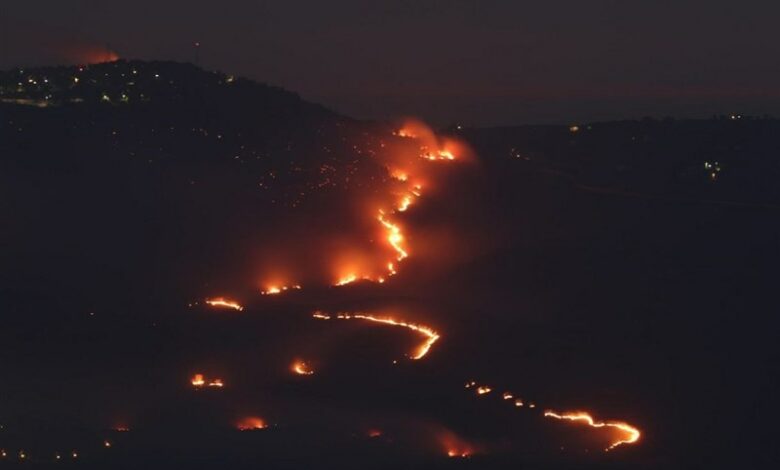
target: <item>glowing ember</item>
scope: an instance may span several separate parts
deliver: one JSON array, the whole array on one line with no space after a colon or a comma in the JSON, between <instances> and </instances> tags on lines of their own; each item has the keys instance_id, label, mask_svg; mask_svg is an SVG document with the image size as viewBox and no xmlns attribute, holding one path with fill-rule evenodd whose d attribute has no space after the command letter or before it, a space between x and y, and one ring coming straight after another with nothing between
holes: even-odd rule
<instances>
[{"instance_id":1,"label":"glowing ember","mask_svg":"<svg viewBox=\"0 0 780 470\"><path fill-rule=\"evenodd\" d=\"M514 402L515 407L522 407L524 404L522 400L518 399Z\"/></svg>"},{"instance_id":2,"label":"glowing ember","mask_svg":"<svg viewBox=\"0 0 780 470\"><path fill-rule=\"evenodd\" d=\"M105 440L104 443L104 447L109 448L112 446L111 442L107 440Z\"/></svg>"},{"instance_id":3,"label":"glowing ember","mask_svg":"<svg viewBox=\"0 0 780 470\"><path fill-rule=\"evenodd\" d=\"M506 400L510 400L514 397L513 396L510 392L505 392L502 396L503 399Z\"/></svg>"},{"instance_id":4,"label":"glowing ember","mask_svg":"<svg viewBox=\"0 0 780 470\"><path fill-rule=\"evenodd\" d=\"M258 417L247 417L240 420L236 425L237 429L241 431L248 431L259 430L267 428L267 426L264 421L264 420Z\"/></svg>"},{"instance_id":5,"label":"glowing ember","mask_svg":"<svg viewBox=\"0 0 780 470\"><path fill-rule=\"evenodd\" d=\"M490 393L492 390L490 387L486 386L479 386L476 390L476 391L478 395L482 395Z\"/></svg>"},{"instance_id":6,"label":"glowing ember","mask_svg":"<svg viewBox=\"0 0 780 470\"><path fill-rule=\"evenodd\" d=\"M244 309L241 305L234 301L220 297L219 298L209 299L205 299L207 304L214 307L227 308L233 309L238 311L242 311Z\"/></svg>"},{"instance_id":7,"label":"glowing ember","mask_svg":"<svg viewBox=\"0 0 780 470\"><path fill-rule=\"evenodd\" d=\"M429 327L421 325L413 324L387 317L380 317L364 314L356 314L338 313L335 318L342 319L358 319L407 328L421 334L426 337L425 342L418 346L410 357L415 360L419 360L428 353L432 346L441 336ZM317 311L312 317L322 319L329 319L330 317Z\"/></svg>"},{"instance_id":8,"label":"glowing ember","mask_svg":"<svg viewBox=\"0 0 780 470\"><path fill-rule=\"evenodd\" d=\"M306 362L299 360L295 360L291 366L291 370L296 374L301 375L313 375L314 371Z\"/></svg>"},{"instance_id":9,"label":"glowing ember","mask_svg":"<svg viewBox=\"0 0 780 470\"><path fill-rule=\"evenodd\" d=\"M382 436L382 431L377 429L370 429L367 433L368 437L372 438L376 438Z\"/></svg>"},{"instance_id":10,"label":"glowing ember","mask_svg":"<svg viewBox=\"0 0 780 470\"><path fill-rule=\"evenodd\" d=\"M560 414L549 410L544 412L544 416L560 420L580 421L592 427L597 428L608 427L615 428L621 431L625 434L625 438L617 440L611 443L605 450L608 451L617 447L623 444L629 444L637 442L641 435L640 431L634 427L622 422L598 422L593 419L590 414L583 412L571 412Z\"/></svg>"},{"instance_id":11,"label":"glowing ember","mask_svg":"<svg viewBox=\"0 0 780 470\"><path fill-rule=\"evenodd\" d=\"M210 387L215 387L220 388L224 386L224 384L222 380L220 379L215 379L206 384Z\"/></svg>"}]
</instances>

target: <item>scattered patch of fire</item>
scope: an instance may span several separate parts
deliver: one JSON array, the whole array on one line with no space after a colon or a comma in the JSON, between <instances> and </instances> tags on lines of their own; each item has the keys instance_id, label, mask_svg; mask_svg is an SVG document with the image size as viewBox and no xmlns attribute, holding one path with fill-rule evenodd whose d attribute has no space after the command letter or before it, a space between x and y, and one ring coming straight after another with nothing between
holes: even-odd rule
<instances>
[{"instance_id":1,"label":"scattered patch of fire","mask_svg":"<svg viewBox=\"0 0 780 470\"><path fill-rule=\"evenodd\" d=\"M267 428L267 425L262 418L256 417L246 417L239 420L236 424L236 428L241 431L252 431L259 430Z\"/></svg>"},{"instance_id":2,"label":"scattered patch of fire","mask_svg":"<svg viewBox=\"0 0 780 470\"><path fill-rule=\"evenodd\" d=\"M224 382L219 378L215 378L208 381L203 374L198 373L193 376L191 380L191 385L197 389L205 387L221 388L224 387Z\"/></svg>"},{"instance_id":3,"label":"scattered patch of fire","mask_svg":"<svg viewBox=\"0 0 780 470\"><path fill-rule=\"evenodd\" d=\"M291 368L292 372L298 375L302 375L306 376L314 374L314 369L306 362L301 360L297 360L292 363Z\"/></svg>"},{"instance_id":4,"label":"scattered patch of fire","mask_svg":"<svg viewBox=\"0 0 780 470\"><path fill-rule=\"evenodd\" d=\"M640 439L641 433L638 429L624 422L606 422L596 421L589 413L580 411L559 413L549 410L544 412L545 417L561 420L567 420L575 422L581 422L593 428L602 428L606 427L618 429L625 436L612 442L604 451L609 451L623 444L631 444L636 442Z\"/></svg>"},{"instance_id":5,"label":"scattered patch of fire","mask_svg":"<svg viewBox=\"0 0 780 470\"><path fill-rule=\"evenodd\" d=\"M433 345L441 336L428 326L409 323L389 317L381 317L359 313L352 314L346 313L338 313L335 318L344 320L357 319L389 325L403 327L416 332L422 335L426 338L424 342L414 350L410 358L414 360L422 359L430 350ZM319 312L315 312L312 318L319 319L330 319L332 316Z\"/></svg>"},{"instance_id":6,"label":"scattered patch of fire","mask_svg":"<svg viewBox=\"0 0 780 470\"><path fill-rule=\"evenodd\" d=\"M213 307L220 308L228 308L233 309L238 311L242 311L244 307L235 301L221 297L217 297L219 298L207 299L204 301L209 305Z\"/></svg>"},{"instance_id":7,"label":"scattered patch of fire","mask_svg":"<svg viewBox=\"0 0 780 470\"><path fill-rule=\"evenodd\" d=\"M280 294L289 290L300 290L301 286L297 284L288 286L286 285L271 285L267 287L263 290L261 290L261 295L276 295Z\"/></svg>"}]
</instances>

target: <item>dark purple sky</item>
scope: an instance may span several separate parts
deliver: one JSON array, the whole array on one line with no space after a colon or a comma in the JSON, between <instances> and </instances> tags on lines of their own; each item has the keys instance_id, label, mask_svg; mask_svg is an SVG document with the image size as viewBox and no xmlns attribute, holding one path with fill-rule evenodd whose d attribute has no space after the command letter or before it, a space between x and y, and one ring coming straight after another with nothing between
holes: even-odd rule
<instances>
[{"instance_id":1,"label":"dark purple sky","mask_svg":"<svg viewBox=\"0 0 780 470\"><path fill-rule=\"evenodd\" d=\"M778 2L717 0L701 1L627 0L609 1L373 0L369 1L157 0L45 0L4 2L0 6L0 67L74 61L74 51L108 44L125 58L194 60L193 41L202 42L201 64L289 88L312 100L356 117L381 118L415 114L440 124L456 121L481 125L556 122L639 117L646 115L704 116L729 112L780 114L780 35Z\"/></svg>"}]
</instances>

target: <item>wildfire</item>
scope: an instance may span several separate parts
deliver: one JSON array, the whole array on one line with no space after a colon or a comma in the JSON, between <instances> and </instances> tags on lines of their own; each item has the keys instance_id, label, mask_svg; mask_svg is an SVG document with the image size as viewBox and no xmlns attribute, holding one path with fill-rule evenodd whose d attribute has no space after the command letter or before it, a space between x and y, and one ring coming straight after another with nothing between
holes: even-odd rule
<instances>
[{"instance_id":1,"label":"wildfire","mask_svg":"<svg viewBox=\"0 0 780 470\"><path fill-rule=\"evenodd\" d=\"M237 429L241 431L248 431L259 430L267 428L267 426L264 421L264 420L258 417L247 417L240 420L236 423Z\"/></svg>"},{"instance_id":2,"label":"wildfire","mask_svg":"<svg viewBox=\"0 0 780 470\"><path fill-rule=\"evenodd\" d=\"M217 378L212 380L207 381L203 374L198 373L193 376L191 380L191 384L196 388L201 388L204 386L219 388L224 387L224 383L221 379Z\"/></svg>"},{"instance_id":3,"label":"wildfire","mask_svg":"<svg viewBox=\"0 0 780 470\"><path fill-rule=\"evenodd\" d=\"M387 229L387 240L396 252L397 256L396 257L397 261L401 261L409 256L408 252L403 247L404 237L399 226L391 222L386 218L383 210L379 210L378 221Z\"/></svg>"},{"instance_id":4,"label":"wildfire","mask_svg":"<svg viewBox=\"0 0 780 470\"><path fill-rule=\"evenodd\" d=\"M561 414L549 410L544 412L544 416L560 420L580 421L592 427L597 428L609 427L618 429L624 433L626 437L612 442L604 451L609 451L623 444L631 444L637 442L641 436L641 432L636 428L624 422L607 422L595 421L591 415L585 412L569 412Z\"/></svg>"},{"instance_id":5,"label":"wildfire","mask_svg":"<svg viewBox=\"0 0 780 470\"><path fill-rule=\"evenodd\" d=\"M476 393L479 395L484 395L489 393L493 390L489 387L487 386L479 386L478 388L477 386Z\"/></svg>"},{"instance_id":6,"label":"wildfire","mask_svg":"<svg viewBox=\"0 0 780 470\"><path fill-rule=\"evenodd\" d=\"M335 318L345 320L354 319L358 319L395 326L403 327L414 331L423 335L426 339L421 345L417 347L411 356L411 359L418 360L424 357L429 351L435 342L440 338L439 334L429 327L405 322L388 317L378 317L359 313L355 314L339 313ZM330 319L330 316L317 311L312 317L318 319Z\"/></svg>"},{"instance_id":7,"label":"wildfire","mask_svg":"<svg viewBox=\"0 0 780 470\"><path fill-rule=\"evenodd\" d=\"M407 195L403 196L399 203L398 207L398 211L401 212L405 212L409 207L412 203L413 200L411 196Z\"/></svg>"},{"instance_id":8,"label":"wildfire","mask_svg":"<svg viewBox=\"0 0 780 470\"><path fill-rule=\"evenodd\" d=\"M443 160L455 160L455 156L450 150L442 149L432 152L426 147L421 147L421 157L428 160L432 161Z\"/></svg>"},{"instance_id":9,"label":"wildfire","mask_svg":"<svg viewBox=\"0 0 780 470\"><path fill-rule=\"evenodd\" d=\"M300 360L296 360L291 364L291 369L295 374L302 375L314 375L314 370L305 362Z\"/></svg>"},{"instance_id":10,"label":"wildfire","mask_svg":"<svg viewBox=\"0 0 780 470\"><path fill-rule=\"evenodd\" d=\"M261 291L261 295L273 295L280 294L286 291L291 290L300 290L301 286L297 284L289 286L275 286L277 285L268 286L266 289Z\"/></svg>"},{"instance_id":11,"label":"wildfire","mask_svg":"<svg viewBox=\"0 0 780 470\"><path fill-rule=\"evenodd\" d=\"M205 302L209 305L213 307L224 308L228 308L233 309L239 311L243 311L243 306L234 301L221 297L217 298L211 299L206 299Z\"/></svg>"},{"instance_id":12,"label":"wildfire","mask_svg":"<svg viewBox=\"0 0 780 470\"><path fill-rule=\"evenodd\" d=\"M356 281L358 278L356 275L352 274L339 279L335 284L337 286L341 286L349 284Z\"/></svg>"},{"instance_id":13,"label":"wildfire","mask_svg":"<svg viewBox=\"0 0 780 470\"><path fill-rule=\"evenodd\" d=\"M395 179L402 182L406 182L408 179L408 174L405 172L397 169L390 172L390 176Z\"/></svg>"}]
</instances>

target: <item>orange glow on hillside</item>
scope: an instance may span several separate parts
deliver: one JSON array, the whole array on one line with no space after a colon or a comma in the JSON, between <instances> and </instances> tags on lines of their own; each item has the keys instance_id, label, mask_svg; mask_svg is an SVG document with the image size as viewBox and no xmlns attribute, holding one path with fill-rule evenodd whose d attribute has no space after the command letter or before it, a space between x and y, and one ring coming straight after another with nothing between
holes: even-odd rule
<instances>
[{"instance_id":1,"label":"orange glow on hillside","mask_svg":"<svg viewBox=\"0 0 780 470\"><path fill-rule=\"evenodd\" d=\"M444 431L439 434L438 439L445 451L447 456L451 458L467 458L472 456L476 451L474 447L470 444L449 431Z\"/></svg>"},{"instance_id":2,"label":"orange glow on hillside","mask_svg":"<svg viewBox=\"0 0 780 470\"><path fill-rule=\"evenodd\" d=\"M636 428L624 422L605 422L595 421L591 415L585 412L575 411L577 412L557 413L549 410L544 412L544 416L560 420L566 420L584 423L591 427L598 428L608 427L618 429L626 436L613 442L604 450L609 451L623 444L631 444L637 442L641 435L640 431Z\"/></svg>"},{"instance_id":3,"label":"orange glow on hillside","mask_svg":"<svg viewBox=\"0 0 780 470\"><path fill-rule=\"evenodd\" d=\"M241 431L248 431L259 430L267 428L267 426L263 419L258 417L246 417L239 420L236 424L236 428Z\"/></svg>"}]
</instances>

